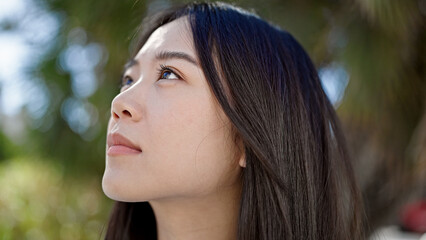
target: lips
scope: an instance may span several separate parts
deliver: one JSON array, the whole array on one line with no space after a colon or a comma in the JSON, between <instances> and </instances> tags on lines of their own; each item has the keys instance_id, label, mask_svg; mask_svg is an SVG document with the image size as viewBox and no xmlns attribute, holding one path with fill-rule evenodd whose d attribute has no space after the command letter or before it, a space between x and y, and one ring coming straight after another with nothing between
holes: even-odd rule
<instances>
[{"instance_id":1,"label":"lips","mask_svg":"<svg viewBox=\"0 0 426 240\"><path fill-rule=\"evenodd\" d=\"M128 139L126 138L122 135L118 133L111 133L113 134L108 134L107 139L107 154L111 156L125 155L138 154L142 152L141 148Z\"/></svg>"}]
</instances>

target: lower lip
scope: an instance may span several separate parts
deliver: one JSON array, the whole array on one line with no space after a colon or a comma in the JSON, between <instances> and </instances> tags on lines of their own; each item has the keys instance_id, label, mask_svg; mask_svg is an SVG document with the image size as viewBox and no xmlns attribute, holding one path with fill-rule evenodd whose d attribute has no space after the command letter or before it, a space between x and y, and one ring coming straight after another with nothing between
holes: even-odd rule
<instances>
[{"instance_id":1,"label":"lower lip","mask_svg":"<svg viewBox=\"0 0 426 240\"><path fill-rule=\"evenodd\" d=\"M122 145L114 145L110 147L109 147L107 151L107 155L111 156L126 155L132 155L141 153L142 151L135 149Z\"/></svg>"}]
</instances>

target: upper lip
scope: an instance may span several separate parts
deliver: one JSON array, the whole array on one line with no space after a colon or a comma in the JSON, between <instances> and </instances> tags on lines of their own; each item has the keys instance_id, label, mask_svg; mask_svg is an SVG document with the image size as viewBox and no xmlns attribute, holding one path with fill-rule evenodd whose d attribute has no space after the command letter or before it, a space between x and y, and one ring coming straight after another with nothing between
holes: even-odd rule
<instances>
[{"instance_id":1,"label":"upper lip","mask_svg":"<svg viewBox=\"0 0 426 240\"><path fill-rule=\"evenodd\" d=\"M122 145L136 150L141 151L141 148L128 139L126 138L122 135L118 133L112 133L107 135L107 142L108 148L114 145Z\"/></svg>"}]
</instances>

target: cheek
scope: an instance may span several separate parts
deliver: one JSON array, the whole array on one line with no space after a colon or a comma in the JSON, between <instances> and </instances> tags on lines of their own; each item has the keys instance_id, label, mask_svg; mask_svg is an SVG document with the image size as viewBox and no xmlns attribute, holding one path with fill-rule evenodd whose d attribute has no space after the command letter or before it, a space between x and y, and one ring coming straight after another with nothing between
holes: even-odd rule
<instances>
[{"instance_id":1,"label":"cheek","mask_svg":"<svg viewBox=\"0 0 426 240\"><path fill-rule=\"evenodd\" d=\"M193 148L207 132L216 127L220 124L213 118L214 110L209 98L206 94L196 94L188 91L178 95L167 92L161 95L161 99L158 98L151 103L147 103L147 114L149 118L147 129L153 142L155 148L164 148L170 151L175 150Z\"/></svg>"},{"instance_id":2,"label":"cheek","mask_svg":"<svg viewBox=\"0 0 426 240\"><path fill-rule=\"evenodd\" d=\"M153 165L159 173L159 177L164 176L163 181L175 189L180 189L182 193L186 191L194 193L199 193L209 191L216 186L226 184L228 174L232 174L235 169L232 163L232 146L229 134L229 125L227 119L221 119L210 101L202 101L200 97L183 101L177 101L173 104L155 109L156 120L151 122L150 131L151 147L149 155Z\"/></svg>"}]
</instances>

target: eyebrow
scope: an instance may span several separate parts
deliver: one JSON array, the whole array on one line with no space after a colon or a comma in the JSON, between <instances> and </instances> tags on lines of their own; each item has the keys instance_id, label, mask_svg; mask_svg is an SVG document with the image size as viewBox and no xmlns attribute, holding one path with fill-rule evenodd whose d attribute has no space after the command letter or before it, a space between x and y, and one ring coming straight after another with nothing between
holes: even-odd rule
<instances>
[{"instance_id":1,"label":"eyebrow","mask_svg":"<svg viewBox=\"0 0 426 240\"><path fill-rule=\"evenodd\" d=\"M156 59L161 60L174 59L172 58L185 60L197 66L198 65L196 60L194 58L187 54L183 52L169 51L161 51L156 54Z\"/></svg>"},{"instance_id":2,"label":"eyebrow","mask_svg":"<svg viewBox=\"0 0 426 240\"><path fill-rule=\"evenodd\" d=\"M158 52L155 56L155 59L160 60L175 59L179 59L184 60L196 66L198 66L198 64L196 60L191 56L183 52L171 51L160 51L162 52ZM138 64L140 62L136 61L138 60L132 59L125 64L124 69L125 71L133 66Z\"/></svg>"},{"instance_id":3,"label":"eyebrow","mask_svg":"<svg viewBox=\"0 0 426 240\"><path fill-rule=\"evenodd\" d=\"M133 66L138 64L138 61L134 59L129 60L124 66L124 69L125 71Z\"/></svg>"}]
</instances>

